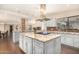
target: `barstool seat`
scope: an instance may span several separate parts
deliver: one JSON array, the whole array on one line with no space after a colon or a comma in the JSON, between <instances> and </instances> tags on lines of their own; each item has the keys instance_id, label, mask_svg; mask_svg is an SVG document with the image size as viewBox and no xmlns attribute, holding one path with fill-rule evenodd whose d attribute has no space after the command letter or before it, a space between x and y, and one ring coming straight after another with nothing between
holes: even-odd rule
<instances>
[{"instance_id":1,"label":"barstool seat","mask_svg":"<svg viewBox=\"0 0 79 59\"><path fill-rule=\"evenodd\" d=\"M1 39L7 38L8 34L8 31L1 31L0 35L1 37Z\"/></svg>"},{"instance_id":2,"label":"barstool seat","mask_svg":"<svg viewBox=\"0 0 79 59\"><path fill-rule=\"evenodd\" d=\"M0 40L1 38L1 30L0 32Z\"/></svg>"}]
</instances>

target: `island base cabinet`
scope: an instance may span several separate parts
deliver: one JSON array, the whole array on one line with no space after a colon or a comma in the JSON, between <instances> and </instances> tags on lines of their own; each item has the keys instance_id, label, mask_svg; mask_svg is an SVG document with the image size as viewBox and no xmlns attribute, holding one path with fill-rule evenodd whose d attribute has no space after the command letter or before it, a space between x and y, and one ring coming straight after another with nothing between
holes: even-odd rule
<instances>
[{"instance_id":1,"label":"island base cabinet","mask_svg":"<svg viewBox=\"0 0 79 59\"><path fill-rule=\"evenodd\" d=\"M45 50L45 54L57 54L61 53L61 44L60 46L61 43L60 38L56 38L58 39L54 39L45 43L45 48L44 48Z\"/></svg>"},{"instance_id":2,"label":"island base cabinet","mask_svg":"<svg viewBox=\"0 0 79 59\"><path fill-rule=\"evenodd\" d=\"M24 49L25 53L30 54L32 54L32 39L28 37L25 37L23 47L24 45Z\"/></svg>"},{"instance_id":3,"label":"island base cabinet","mask_svg":"<svg viewBox=\"0 0 79 59\"><path fill-rule=\"evenodd\" d=\"M56 41L55 46L55 53L60 54L61 52L61 37L59 37L54 41Z\"/></svg>"},{"instance_id":4,"label":"island base cabinet","mask_svg":"<svg viewBox=\"0 0 79 59\"><path fill-rule=\"evenodd\" d=\"M32 39L28 37L23 36L23 34L21 34L19 42L19 46L21 50L22 50L27 54L32 54Z\"/></svg>"},{"instance_id":5,"label":"island base cabinet","mask_svg":"<svg viewBox=\"0 0 79 59\"><path fill-rule=\"evenodd\" d=\"M61 53L61 39L60 41L61 37L60 39L59 37L45 42L43 42L36 40L33 41L33 54L57 54Z\"/></svg>"},{"instance_id":6,"label":"island base cabinet","mask_svg":"<svg viewBox=\"0 0 79 59\"><path fill-rule=\"evenodd\" d=\"M43 54L43 48L42 48L38 46L34 46L33 49L33 54Z\"/></svg>"},{"instance_id":7,"label":"island base cabinet","mask_svg":"<svg viewBox=\"0 0 79 59\"><path fill-rule=\"evenodd\" d=\"M45 49L44 47L45 51L45 54L52 54L53 53L54 55L55 51L55 46L56 48L55 43L55 41L49 41L45 43Z\"/></svg>"},{"instance_id":8,"label":"island base cabinet","mask_svg":"<svg viewBox=\"0 0 79 59\"><path fill-rule=\"evenodd\" d=\"M36 39L33 39L33 54L43 54L44 53L43 50L44 46L43 48L44 44L44 43Z\"/></svg>"},{"instance_id":9,"label":"island base cabinet","mask_svg":"<svg viewBox=\"0 0 79 59\"><path fill-rule=\"evenodd\" d=\"M19 44L20 48L27 54L59 54L61 50L61 41L60 43L61 39L60 41L60 36L58 36L49 40L45 41L37 40L39 39L29 37L27 36L23 36L25 35L21 34Z\"/></svg>"}]
</instances>

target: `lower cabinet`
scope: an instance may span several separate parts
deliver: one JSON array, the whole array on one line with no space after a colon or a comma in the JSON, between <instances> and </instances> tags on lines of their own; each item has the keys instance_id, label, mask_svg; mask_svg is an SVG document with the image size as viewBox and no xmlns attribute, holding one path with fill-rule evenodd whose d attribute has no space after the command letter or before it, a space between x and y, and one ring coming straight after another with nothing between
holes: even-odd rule
<instances>
[{"instance_id":1,"label":"lower cabinet","mask_svg":"<svg viewBox=\"0 0 79 59\"><path fill-rule=\"evenodd\" d=\"M20 42L20 46L23 51L28 54L56 54L61 52L61 42L59 37L53 39L45 42L39 41L39 40L28 37L24 37L23 40L21 37Z\"/></svg>"},{"instance_id":2,"label":"lower cabinet","mask_svg":"<svg viewBox=\"0 0 79 59\"><path fill-rule=\"evenodd\" d=\"M15 43L19 42L20 34L20 32L13 32L13 42Z\"/></svg>"},{"instance_id":3,"label":"lower cabinet","mask_svg":"<svg viewBox=\"0 0 79 59\"><path fill-rule=\"evenodd\" d=\"M73 46L73 40L72 35L66 33L62 33L61 36L61 43L64 44L71 46Z\"/></svg>"},{"instance_id":4,"label":"lower cabinet","mask_svg":"<svg viewBox=\"0 0 79 59\"><path fill-rule=\"evenodd\" d=\"M61 36L61 43L63 44L67 43L66 42L65 34L60 34Z\"/></svg>"},{"instance_id":5,"label":"lower cabinet","mask_svg":"<svg viewBox=\"0 0 79 59\"><path fill-rule=\"evenodd\" d=\"M24 51L24 37L22 33L20 33L19 44L20 49Z\"/></svg>"},{"instance_id":6,"label":"lower cabinet","mask_svg":"<svg viewBox=\"0 0 79 59\"><path fill-rule=\"evenodd\" d=\"M34 46L33 47L33 54L43 54L43 47L41 47L36 45Z\"/></svg>"},{"instance_id":7,"label":"lower cabinet","mask_svg":"<svg viewBox=\"0 0 79 59\"><path fill-rule=\"evenodd\" d=\"M24 38L23 42L24 40L23 45L25 53L29 53L28 54L32 53L32 38L26 37L24 37Z\"/></svg>"},{"instance_id":8,"label":"lower cabinet","mask_svg":"<svg viewBox=\"0 0 79 59\"><path fill-rule=\"evenodd\" d=\"M43 48L44 50L44 42L40 41L36 39L33 39L33 54L43 54L44 53Z\"/></svg>"},{"instance_id":9,"label":"lower cabinet","mask_svg":"<svg viewBox=\"0 0 79 59\"><path fill-rule=\"evenodd\" d=\"M56 40L55 47L55 53L61 53L61 37L58 37L60 38Z\"/></svg>"},{"instance_id":10,"label":"lower cabinet","mask_svg":"<svg viewBox=\"0 0 79 59\"><path fill-rule=\"evenodd\" d=\"M77 34L64 33L62 34L61 35L61 43L67 45L74 47L79 48L79 35Z\"/></svg>"},{"instance_id":11,"label":"lower cabinet","mask_svg":"<svg viewBox=\"0 0 79 59\"><path fill-rule=\"evenodd\" d=\"M73 39L74 41L73 36L72 34L65 34L65 44L69 45L70 46L74 46L73 43L74 45Z\"/></svg>"},{"instance_id":12,"label":"lower cabinet","mask_svg":"<svg viewBox=\"0 0 79 59\"><path fill-rule=\"evenodd\" d=\"M74 39L75 37L74 42L74 47L75 47L79 48L79 35L75 35Z\"/></svg>"},{"instance_id":13,"label":"lower cabinet","mask_svg":"<svg viewBox=\"0 0 79 59\"><path fill-rule=\"evenodd\" d=\"M36 40L34 38L33 43L33 54L57 54L61 53L61 40L60 39L62 38L59 37L45 42L40 42L42 41Z\"/></svg>"}]
</instances>

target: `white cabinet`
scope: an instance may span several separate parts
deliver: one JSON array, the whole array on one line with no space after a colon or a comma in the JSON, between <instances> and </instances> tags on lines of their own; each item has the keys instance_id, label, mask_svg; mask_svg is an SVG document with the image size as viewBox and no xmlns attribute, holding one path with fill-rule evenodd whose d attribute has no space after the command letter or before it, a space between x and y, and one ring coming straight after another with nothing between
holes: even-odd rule
<instances>
[{"instance_id":1,"label":"white cabinet","mask_svg":"<svg viewBox=\"0 0 79 59\"><path fill-rule=\"evenodd\" d=\"M19 42L20 34L20 32L13 32L13 42L15 43Z\"/></svg>"},{"instance_id":2,"label":"white cabinet","mask_svg":"<svg viewBox=\"0 0 79 59\"><path fill-rule=\"evenodd\" d=\"M23 42L24 38L22 34L21 32L19 40L19 45L20 49L24 50L23 49Z\"/></svg>"},{"instance_id":3,"label":"white cabinet","mask_svg":"<svg viewBox=\"0 0 79 59\"><path fill-rule=\"evenodd\" d=\"M34 39L33 42L33 54L57 54L61 52L61 44L60 37L57 38L44 42L37 40Z\"/></svg>"},{"instance_id":4,"label":"white cabinet","mask_svg":"<svg viewBox=\"0 0 79 59\"><path fill-rule=\"evenodd\" d=\"M55 40L53 41L49 41L45 43L45 50L46 48L45 53L51 54L54 53L54 55L56 51L55 50L56 47L55 42L56 44ZM49 42L50 42L50 43L49 44Z\"/></svg>"},{"instance_id":5,"label":"white cabinet","mask_svg":"<svg viewBox=\"0 0 79 59\"><path fill-rule=\"evenodd\" d=\"M46 48L45 53L48 54L53 54L51 53L56 54L62 53L61 52L61 40L60 39L62 38L58 37L60 38L57 38L51 41L46 42L45 45L45 50Z\"/></svg>"},{"instance_id":6,"label":"white cabinet","mask_svg":"<svg viewBox=\"0 0 79 59\"><path fill-rule=\"evenodd\" d=\"M56 38L55 49L55 53L61 53L61 38L60 36L57 40Z\"/></svg>"},{"instance_id":7,"label":"white cabinet","mask_svg":"<svg viewBox=\"0 0 79 59\"><path fill-rule=\"evenodd\" d=\"M44 46L44 42L42 42L36 39L33 39L33 54L43 54L44 52L43 53Z\"/></svg>"},{"instance_id":8,"label":"white cabinet","mask_svg":"<svg viewBox=\"0 0 79 59\"><path fill-rule=\"evenodd\" d=\"M75 47L79 48L79 35L78 34L66 33L62 33L61 36L61 43L67 45L74 47Z\"/></svg>"},{"instance_id":9,"label":"white cabinet","mask_svg":"<svg viewBox=\"0 0 79 59\"><path fill-rule=\"evenodd\" d=\"M25 52L29 54L32 53L32 44L33 46L32 42L32 38L28 37L23 37L25 38L24 41L24 48Z\"/></svg>"},{"instance_id":10,"label":"white cabinet","mask_svg":"<svg viewBox=\"0 0 79 59\"><path fill-rule=\"evenodd\" d=\"M33 45L33 54L43 54L43 48L39 46L35 45L34 47Z\"/></svg>"},{"instance_id":11,"label":"white cabinet","mask_svg":"<svg viewBox=\"0 0 79 59\"><path fill-rule=\"evenodd\" d=\"M66 40L64 39L66 39L64 34L60 34L61 36L61 43L64 44L65 44Z\"/></svg>"},{"instance_id":12,"label":"white cabinet","mask_svg":"<svg viewBox=\"0 0 79 59\"><path fill-rule=\"evenodd\" d=\"M73 35L71 34L65 34L65 44L71 46L73 46Z\"/></svg>"},{"instance_id":13,"label":"white cabinet","mask_svg":"<svg viewBox=\"0 0 79 59\"><path fill-rule=\"evenodd\" d=\"M21 34L19 42L19 46L24 52L29 54L32 53L32 38L26 37L22 35L24 34Z\"/></svg>"},{"instance_id":14,"label":"white cabinet","mask_svg":"<svg viewBox=\"0 0 79 59\"><path fill-rule=\"evenodd\" d=\"M79 35L74 35L75 36L73 39L74 39L74 47L76 47L79 48ZM75 38L75 39L74 38Z\"/></svg>"},{"instance_id":15,"label":"white cabinet","mask_svg":"<svg viewBox=\"0 0 79 59\"><path fill-rule=\"evenodd\" d=\"M62 33L61 36L61 43L64 44L71 46L73 46L73 35L71 34L66 33Z\"/></svg>"},{"instance_id":16,"label":"white cabinet","mask_svg":"<svg viewBox=\"0 0 79 59\"><path fill-rule=\"evenodd\" d=\"M19 42L20 49L21 48L25 53L30 54L57 54L61 52L61 42L60 37L55 38L44 42L37 39L25 36L21 34Z\"/></svg>"}]
</instances>

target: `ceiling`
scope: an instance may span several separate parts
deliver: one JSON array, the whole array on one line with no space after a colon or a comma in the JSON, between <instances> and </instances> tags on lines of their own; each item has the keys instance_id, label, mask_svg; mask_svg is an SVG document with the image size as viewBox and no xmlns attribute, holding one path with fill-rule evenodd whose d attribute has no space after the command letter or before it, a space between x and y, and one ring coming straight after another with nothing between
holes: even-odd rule
<instances>
[{"instance_id":1,"label":"ceiling","mask_svg":"<svg viewBox=\"0 0 79 59\"><path fill-rule=\"evenodd\" d=\"M7 21L15 21L16 19L16 21L20 20L21 17L25 17L29 19L29 20L37 18L41 17L40 16L40 5L38 4L0 4L0 21L4 21L2 22ZM63 12L68 11L75 10L79 10L79 5L77 4L47 4L46 7L47 5L46 10L46 15L52 14L50 15L52 15Z\"/></svg>"}]
</instances>

